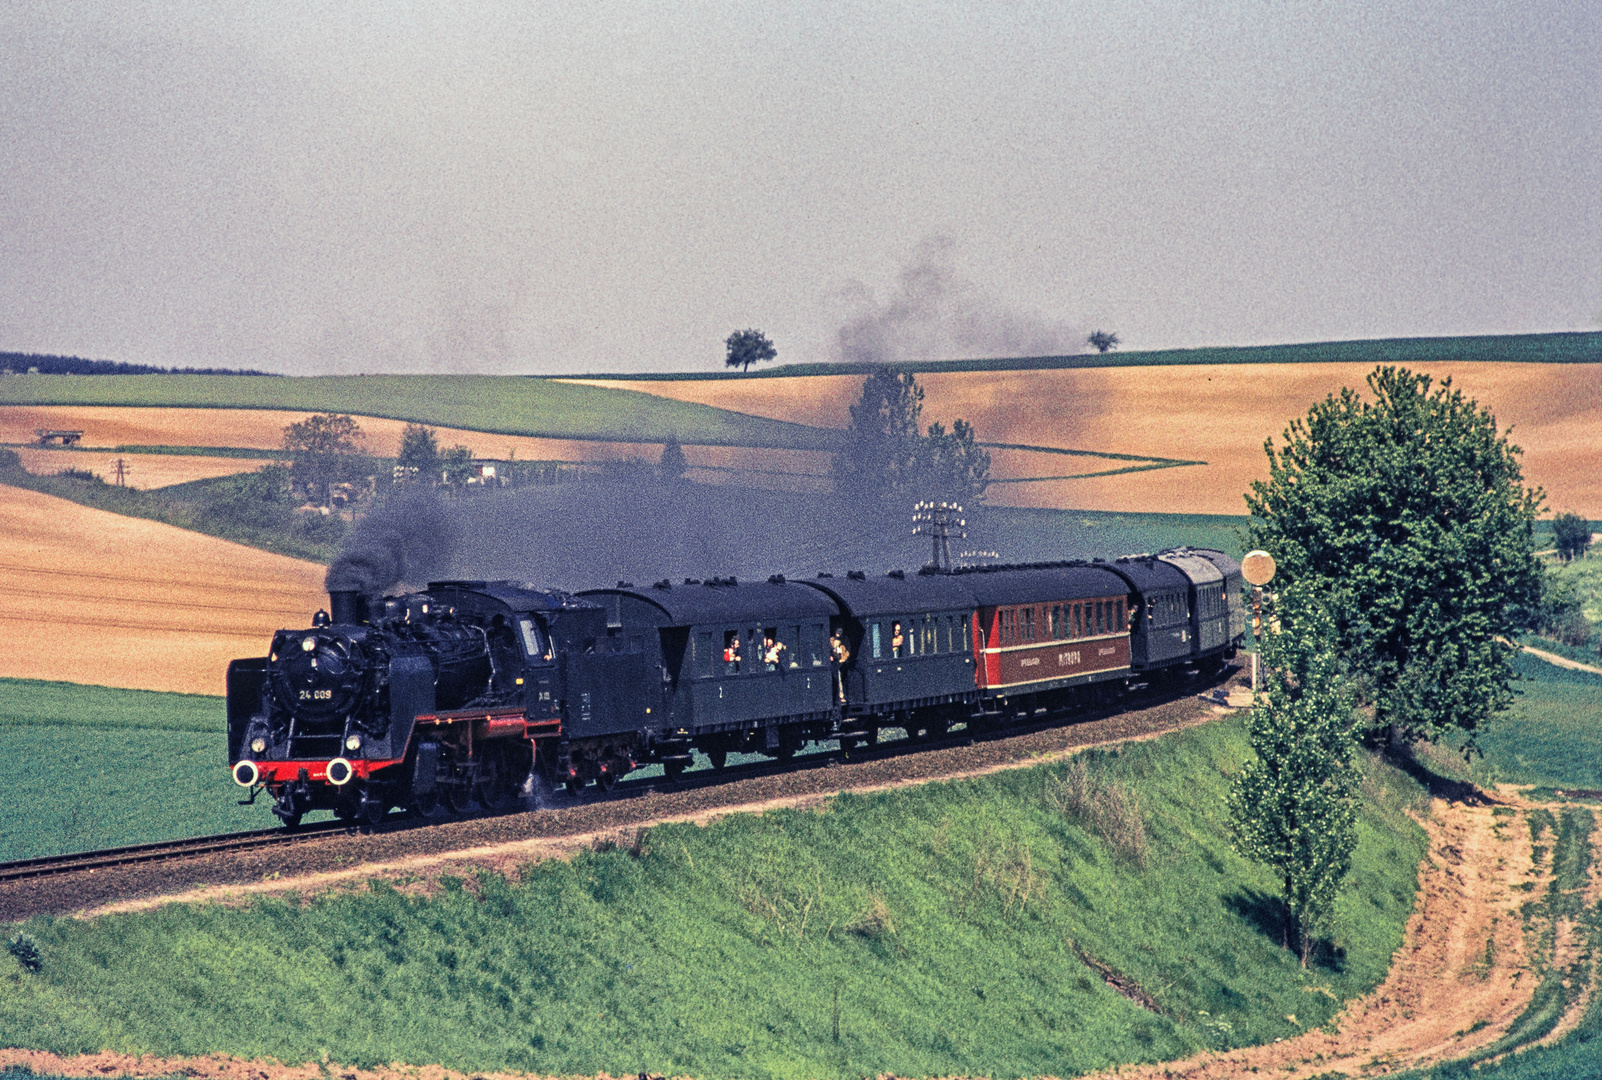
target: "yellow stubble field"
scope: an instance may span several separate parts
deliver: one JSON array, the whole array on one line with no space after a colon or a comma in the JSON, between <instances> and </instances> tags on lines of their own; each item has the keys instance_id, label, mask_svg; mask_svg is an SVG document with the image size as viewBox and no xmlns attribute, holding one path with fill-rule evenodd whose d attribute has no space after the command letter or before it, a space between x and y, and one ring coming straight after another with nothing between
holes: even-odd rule
<instances>
[{"instance_id":1,"label":"yellow stubble field","mask_svg":"<svg viewBox=\"0 0 1602 1080\"><path fill-rule=\"evenodd\" d=\"M0 485L0 533L6 541L0 556L0 589L14 600L0 611L0 676L67 681L136 689L221 695L229 659L263 655L278 627L308 625L311 614L328 603L323 588L324 567L151 521L121 516L34 492Z\"/></svg>"},{"instance_id":2,"label":"yellow stubble field","mask_svg":"<svg viewBox=\"0 0 1602 1080\"><path fill-rule=\"evenodd\" d=\"M1265 438L1275 439L1313 404L1345 386L1363 389L1370 366L1351 364L1268 364L1113 368L1008 372L923 373L916 378L925 391L924 420L947 423L960 417L974 424L981 440L1205 461L1209 464L1091 479L993 486L986 501L997 504L1134 512L1245 513L1242 496L1252 480L1266 478ZM1522 448L1526 482L1545 488L1548 507L1602 519L1602 365L1464 363L1432 370L1490 409ZM674 382L610 380L599 383L784 420L842 428L849 424L849 406L860 393L861 376L808 377ZM1120 466L1100 459L995 450L993 475L999 478L1076 474Z\"/></svg>"}]
</instances>

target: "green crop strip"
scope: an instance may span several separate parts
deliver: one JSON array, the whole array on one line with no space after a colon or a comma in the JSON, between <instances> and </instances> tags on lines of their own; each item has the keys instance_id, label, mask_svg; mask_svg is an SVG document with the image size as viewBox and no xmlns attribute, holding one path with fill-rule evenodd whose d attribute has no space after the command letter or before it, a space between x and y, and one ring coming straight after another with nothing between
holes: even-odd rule
<instances>
[{"instance_id":1,"label":"green crop strip","mask_svg":"<svg viewBox=\"0 0 1602 1080\"><path fill-rule=\"evenodd\" d=\"M1589 331L1568 333L1389 339L1246 346L1078 354L1062 356L897 362L887 366L919 373L964 372L994 372L1163 366L1333 363L1423 365L1451 362L1546 363L1555 364L1602 363L1602 332ZM578 376L547 376L551 378L629 381L694 381L822 376L863 375L870 369L862 365L839 363L790 364L751 372L641 373L601 373Z\"/></svg>"}]
</instances>

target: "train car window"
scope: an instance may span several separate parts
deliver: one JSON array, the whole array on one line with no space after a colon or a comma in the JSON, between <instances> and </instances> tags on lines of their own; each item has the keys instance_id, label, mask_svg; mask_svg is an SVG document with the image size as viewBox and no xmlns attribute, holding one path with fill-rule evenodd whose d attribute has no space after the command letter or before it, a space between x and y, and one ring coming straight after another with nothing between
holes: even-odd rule
<instances>
[{"instance_id":1,"label":"train car window","mask_svg":"<svg viewBox=\"0 0 1602 1080\"><path fill-rule=\"evenodd\" d=\"M890 636L890 648L891 658L900 658L904 655L906 646L906 638L901 620L892 621Z\"/></svg>"},{"instance_id":2,"label":"train car window","mask_svg":"<svg viewBox=\"0 0 1602 1080\"><path fill-rule=\"evenodd\" d=\"M1035 640L1035 609L1031 607L1023 610L1023 633L1022 640L1027 642Z\"/></svg>"},{"instance_id":3,"label":"train car window","mask_svg":"<svg viewBox=\"0 0 1602 1080\"><path fill-rule=\"evenodd\" d=\"M820 623L807 626L807 636L806 651L812 667L824 667L824 656L826 637L824 625Z\"/></svg>"},{"instance_id":4,"label":"train car window","mask_svg":"<svg viewBox=\"0 0 1602 1080\"><path fill-rule=\"evenodd\" d=\"M961 631L962 635L961 646L962 650L966 652L970 650L969 625L970 616L966 615L958 617L961 624Z\"/></svg>"},{"instance_id":5,"label":"train car window","mask_svg":"<svg viewBox=\"0 0 1602 1080\"><path fill-rule=\"evenodd\" d=\"M762 640L761 645L764 670L772 672L784 669L788 664L789 648L780 635L778 627L767 627L762 630Z\"/></svg>"},{"instance_id":6,"label":"train car window","mask_svg":"<svg viewBox=\"0 0 1602 1080\"><path fill-rule=\"evenodd\" d=\"M929 653L939 653L939 621L938 616L926 615L924 619L924 633L925 643L924 652Z\"/></svg>"},{"instance_id":7,"label":"train car window","mask_svg":"<svg viewBox=\"0 0 1602 1080\"><path fill-rule=\"evenodd\" d=\"M1081 604L1073 604L1071 612L1071 620L1070 637L1077 638L1083 636L1083 616Z\"/></svg>"},{"instance_id":8,"label":"train car window","mask_svg":"<svg viewBox=\"0 0 1602 1080\"><path fill-rule=\"evenodd\" d=\"M741 639L739 630L728 630L724 632L723 657L723 670L726 675L738 674L741 669Z\"/></svg>"},{"instance_id":9,"label":"train car window","mask_svg":"<svg viewBox=\"0 0 1602 1080\"><path fill-rule=\"evenodd\" d=\"M871 650L872 658L877 659L882 658L881 628L881 623L874 622L871 626Z\"/></svg>"},{"instance_id":10,"label":"train car window","mask_svg":"<svg viewBox=\"0 0 1602 1080\"><path fill-rule=\"evenodd\" d=\"M784 627L785 634L780 638L789 648L785 655L786 661L785 666L791 669L799 669L802 663L801 627L797 625Z\"/></svg>"},{"instance_id":11,"label":"train car window","mask_svg":"<svg viewBox=\"0 0 1602 1080\"><path fill-rule=\"evenodd\" d=\"M1127 631L1128 625L1128 619L1126 611L1125 600L1121 598L1116 601L1116 624L1117 630L1121 633Z\"/></svg>"},{"instance_id":12,"label":"train car window","mask_svg":"<svg viewBox=\"0 0 1602 1080\"><path fill-rule=\"evenodd\" d=\"M541 657L549 659L541 634L532 617L525 616L520 618L518 622L525 651L528 657Z\"/></svg>"}]
</instances>

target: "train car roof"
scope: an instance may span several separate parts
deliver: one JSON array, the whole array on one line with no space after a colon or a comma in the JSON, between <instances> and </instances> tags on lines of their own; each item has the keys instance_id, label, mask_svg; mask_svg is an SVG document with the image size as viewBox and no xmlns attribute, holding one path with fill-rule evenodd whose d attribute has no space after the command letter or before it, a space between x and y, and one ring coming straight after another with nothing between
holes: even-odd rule
<instances>
[{"instance_id":1,"label":"train car roof","mask_svg":"<svg viewBox=\"0 0 1602 1080\"><path fill-rule=\"evenodd\" d=\"M786 618L830 617L839 613L838 605L826 594L777 578L766 581L737 583L730 578L679 585L662 582L644 588L623 583L613 588L583 590L578 595L583 598L611 595L630 596L654 605L667 616L667 625L684 626L743 623Z\"/></svg>"},{"instance_id":2,"label":"train car roof","mask_svg":"<svg viewBox=\"0 0 1602 1080\"><path fill-rule=\"evenodd\" d=\"M1186 550L1168 550L1158 554L1157 558L1179 568L1197 585L1223 582L1224 574L1213 562L1197 552Z\"/></svg>"},{"instance_id":3,"label":"train car roof","mask_svg":"<svg viewBox=\"0 0 1602 1080\"><path fill-rule=\"evenodd\" d=\"M856 617L908 613L974 609L978 604L973 592L961 579L945 574L914 574L897 576L893 573L880 576L821 576L810 579L798 579L796 583L822 591L839 603L844 612Z\"/></svg>"},{"instance_id":4,"label":"train car roof","mask_svg":"<svg viewBox=\"0 0 1602 1080\"><path fill-rule=\"evenodd\" d=\"M596 605L581 600L574 595L558 590L541 589L530 583L519 583L510 581L449 580L430 582L426 590L431 593L454 591L478 593L503 602L516 611L551 611L581 609L593 609Z\"/></svg>"},{"instance_id":5,"label":"train car roof","mask_svg":"<svg viewBox=\"0 0 1602 1080\"><path fill-rule=\"evenodd\" d=\"M980 606L1007 605L1102 597L1127 592L1126 582L1105 563L1075 561L1060 563L968 568L959 569L950 576L970 588Z\"/></svg>"},{"instance_id":6,"label":"train car roof","mask_svg":"<svg viewBox=\"0 0 1602 1080\"><path fill-rule=\"evenodd\" d=\"M1233 577L1239 577L1241 572L1240 563L1231 556L1221 550L1208 548L1186 548L1178 550L1204 558L1213 564L1223 575L1227 579Z\"/></svg>"},{"instance_id":7,"label":"train car roof","mask_svg":"<svg viewBox=\"0 0 1602 1080\"><path fill-rule=\"evenodd\" d=\"M1141 593L1170 590L1188 590L1191 581L1178 567L1153 555L1139 555L1122 557L1106 565L1129 581L1134 588Z\"/></svg>"}]
</instances>

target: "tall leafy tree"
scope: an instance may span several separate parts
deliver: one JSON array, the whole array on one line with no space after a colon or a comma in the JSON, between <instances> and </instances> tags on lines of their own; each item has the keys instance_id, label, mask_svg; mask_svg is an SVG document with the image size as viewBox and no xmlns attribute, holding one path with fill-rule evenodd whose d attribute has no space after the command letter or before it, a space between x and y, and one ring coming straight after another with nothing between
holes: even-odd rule
<instances>
[{"instance_id":1,"label":"tall leafy tree","mask_svg":"<svg viewBox=\"0 0 1602 1080\"><path fill-rule=\"evenodd\" d=\"M920 424L924 391L910 371L881 366L865 379L859 401L850 407L851 421L844 449L836 454L831 472L837 492L881 501L896 496L950 499L969 505L982 499L988 485L991 460L989 453L978 446L973 426L959 418L948 433L942 423L931 424L925 435Z\"/></svg>"},{"instance_id":2,"label":"tall leafy tree","mask_svg":"<svg viewBox=\"0 0 1602 1080\"><path fill-rule=\"evenodd\" d=\"M1583 557L1591 544L1591 529L1589 521L1572 512L1564 512L1555 516L1552 523L1558 555L1564 562Z\"/></svg>"},{"instance_id":3,"label":"tall leafy tree","mask_svg":"<svg viewBox=\"0 0 1602 1080\"><path fill-rule=\"evenodd\" d=\"M440 459L443 483L450 486L463 486L475 473L472 450L464 445L457 444L442 453Z\"/></svg>"},{"instance_id":4,"label":"tall leafy tree","mask_svg":"<svg viewBox=\"0 0 1602 1080\"><path fill-rule=\"evenodd\" d=\"M928 490L925 496L954 500L967 506L981 501L990 481L991 455L977 445L974 427L961 419L956 419L949 435L940 423L931 424L924 439L922 461L924 477Z\"/></svg>"},{"instance_id":5,"label":"tall leafy tree","mask_svg":"<svg viewBox=\"0 0 1602 1080\"><path fill-rule=\"evenodd\" d=\"M1282 591L1278 610L1283 630L1263 637L1260 648L1267 671L1266 698L1249 714L1249 739L1256 756L1236 779L1229 797L1235 847L1244 855L1269 866L1281 881L1287 914L1285 944L1289 947L1293 931L1305 968L1317 930L1327 923L1356 846L1356 776L1354 767L1353 698L1338 662L1335 629L1322 597L1305 582Z\"/></svg>"},{"instance_id":6,"label":"tall leafy tree","mask_svg":"<svg viewBox=\"0 0 1602 1080\"><path fill-rule=\"evenodd\" d=\"M328 504L330 486L350 474L349 459L359 451L364 434L352 416L341 414L315 414L284 428L283 448L293 459L291 472L294 483L305 487L312 500Z\"/></svg>"},{"instance_id":7,"label":"tall leafy tree","mask_svg":"<svg viewBox=\"0 0 1602 1080\"><path fill-rule=\"evenodd\" d=\"M835 454L832 473L837 491L859 497L884 498L907 489L918 471L924 456L921 433L921 415L924 393L911 372L881 366L865 379L859 401L850 407L851 423L843 450Z\"/></svg>"},{"instance_id":8,"label":"tall leafy tree","mask_svg":"<svg viewBox=\"0 0 1602 1080\"><path fill-rule=\"evenodd\" d=\"M440 479L440 452L436 433L425 425L412 423L404 428L397 464L405 469L414 470L417 481L425 483L437 483Z\"/></svg>"},{"instance_id":9,"label":"tall leafy tree","mask_svg":"<svg viewBox=\"0 0 1602 1080\"><path fill-rule=\"evenodd\" d=\"M1368 376L1372 403L1348 388L1318 404L1284 432L1282 450L1265 443L1270 475L1247 494L1251 542L1275 555L1283 584L1307 583L1328 592L1340 651L1367 676L1375 723L1402 740L1435 739L1456 728L1471 742L1487 718L1511 705L1511 646L1506 640L1539 605L1541 572L1532 551L1533 525L1543 495L1523 486L1518 450L1498 428L1494 417L1445 381L1436 387L1430 376L1385 365Z\"/></svg>"},{"instance_id":10,"label":"tall leafy tree","mask_svg":"<svg viewBox=\"0 0 1602 1080\"><path fill-rule=\"evenodd\" d=\"M726 340L726 366L741 367L743 371L747 371L752 363L773 360L777 354L776 349L771 342L761 331L754 329L733 332Z\"/></svg>"}]
</instances>

